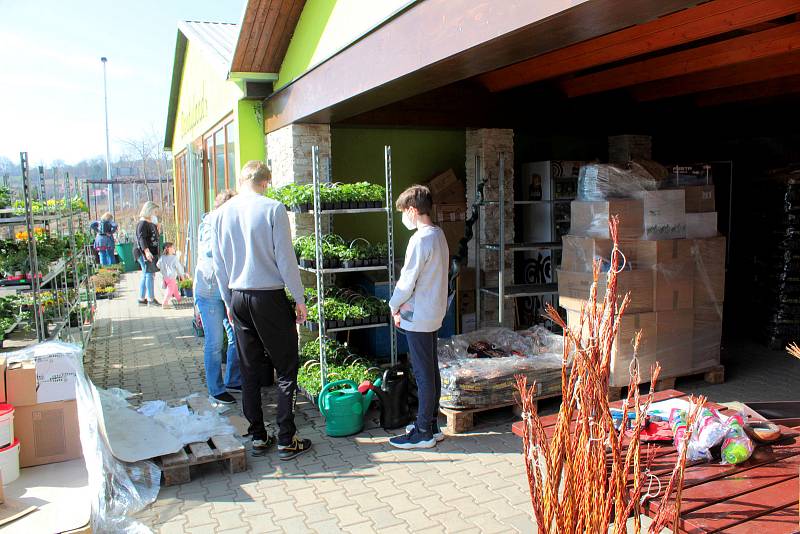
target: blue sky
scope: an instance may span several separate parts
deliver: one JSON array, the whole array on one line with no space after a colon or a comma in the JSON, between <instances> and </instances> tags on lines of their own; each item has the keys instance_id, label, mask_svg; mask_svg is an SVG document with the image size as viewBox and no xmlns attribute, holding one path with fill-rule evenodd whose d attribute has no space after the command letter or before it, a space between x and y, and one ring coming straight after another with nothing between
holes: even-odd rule
<instances>
[{"instance_id":1,"label":"blue sky","mask_svg":"<svg viewBox=\"0 0 800 534\"><path fill-rule=\"evenodd\" d=\"M101 56L108 57L109 123L113 160L125 149L120 139L139 138L154 130L161 137L164 128L178 20L195 20L239 22L246 0L0 0L0 154L18 162L19 151L26 149L32 162L51 162L58 159L71 163L105 153Z\"/></svg>"}]
</instances>

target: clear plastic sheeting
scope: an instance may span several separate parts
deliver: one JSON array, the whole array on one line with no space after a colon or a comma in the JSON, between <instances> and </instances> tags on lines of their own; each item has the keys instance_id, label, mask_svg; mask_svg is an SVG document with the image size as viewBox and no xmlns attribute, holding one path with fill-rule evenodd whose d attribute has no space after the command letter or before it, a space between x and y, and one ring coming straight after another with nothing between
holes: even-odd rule
<instances>
[{"instance_id":1,"label":"clear plastic sheeting","mask_svg":"<svg viewBox=\"0 0 800 534\"><path fill-rule=\"evenodd\" d=\"M561 392L561 371L563 352L563 338L548 331L543 327L538 325L528 330L517 332L504 328L487 328L439 341L438 357L442 383L441 407L460 409L484 407L512 402L514 398L515 375L522 374L527 376L530 384L536 380L539 395L546 395Z\"/></svg>"},{"instance_id":2,"label":"clear plastic sheeting","mask_svg":"<svg viewBox=\"0 0 800 534\"><path fill-rule=\"evenodd\" d=\"M96 532L110 532L131 534L150 533L149 528L129 517L154 501L158 495L161 472L157 465L149 461L123 463L114 458L100 428L101 412L100 394L85 373L82 364L83 354L80 346L59 342L45 342L14 354L20 359L34 359L49 355L58 355L62 361L69 361L76 376L76 398L79 416L80 436L92 500L92 529ZM126 403L118 390L108 395Z\"/></svg>"},{"instance_id":3,"label":"clear plastic sheeting","mask_svg":"<svg viewBox=\"0 0 800 534\"><path fill-rule=\"evenodd\" d=\"M643 164L632 161L624 165L598 164L591 164L581 167L578 182L578 200L591 201L597 201L616 198L630 198L642 191L652 191L658 189L660 182Z\"/></svg>"},{"instance_id":4,"label":"clear plastic sheeting","mask_svg":"<svg viewBox=\"0 0 800 534\"><path fill-rule=\"evenodd\" d=\"M196 442L205 442L213 436L235 434L236 430L228 421L227 417L223 417L214 411L206 411L202 413L193 413L187 405L169 406L162 400L144 402L138 411L160 423L184 445Z\"/></svg>"}]
</instances>

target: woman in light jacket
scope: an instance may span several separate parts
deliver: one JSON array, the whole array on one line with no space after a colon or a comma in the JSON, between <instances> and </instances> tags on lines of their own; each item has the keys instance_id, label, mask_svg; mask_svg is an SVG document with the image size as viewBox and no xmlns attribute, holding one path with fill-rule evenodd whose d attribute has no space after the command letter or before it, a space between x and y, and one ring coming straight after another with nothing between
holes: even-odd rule
<instances>
[{"instance_id":1,"label":"woman in light jacket","mask_svg":"<svg viewBox=\"0 0 800 534\"><path fill-rule=\"evenodd\" d=\"M224 190L217 195L214 204L214 210L205 215L198 229L198 241L197 262L194 279L194 298L201 317L205 340L204 347L204 363L209 396L218 402L225 404L235 404L235 398L226 390L241 391L241 377L239 366L238 355L233 327L228 320L225 305L222 299L214 273L212 253L215 211L236 194L232 190ZM227 361L224 382L222 375L222 363L223 331L227 339Z\"/></svg>"}]
</instances>

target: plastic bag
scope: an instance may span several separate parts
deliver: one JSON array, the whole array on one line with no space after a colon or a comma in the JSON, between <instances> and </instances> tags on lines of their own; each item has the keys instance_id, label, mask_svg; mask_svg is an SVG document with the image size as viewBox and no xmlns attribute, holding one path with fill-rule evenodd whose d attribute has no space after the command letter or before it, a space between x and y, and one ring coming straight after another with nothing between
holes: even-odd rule
<instances>
[{"instance_id":1,"label":"plastic bag","mask_svg":"<svg viewBox=\"0 0 800 534\"><path fill-rule=\"evenodd\" d=\"M236 434L236 429L229 424L227 418L223 418L216 411L205 411L201 413L194 413L185 405L170 407L162 400L144 402L138 411L144 415L151 417L166 427L168 431L185 445L190 443L207 441L211 436L231 434Z\"/></svg>"},{"instance_id":2,"label":"plastic bag","mask_svg":"<svg viewBox=\"0 0 800 534\"><path fill-rule=\"evenodd\" d=\"M743 418L740 414L736 414L727 418L725 422L727 429L727 433L721 448L722 464L738 464L743 462L750 458L754 449L753 441L746 435L743 426Z\"/></svg>"},{"instance_id":3,"label":"plastic bag","mask_svg":"<svg viewBox=\"0 0 800 534\"><path fill-rule=\"evenodd\" d=\"M598 201L613 198L632 198L637 193L643 191L652 191L658 189L659 182L644 166L635 162L629 162L626 166L603 164L591 164L581 167L578 182L578 200L589 201Z\"/></svg>"}]
</instances>

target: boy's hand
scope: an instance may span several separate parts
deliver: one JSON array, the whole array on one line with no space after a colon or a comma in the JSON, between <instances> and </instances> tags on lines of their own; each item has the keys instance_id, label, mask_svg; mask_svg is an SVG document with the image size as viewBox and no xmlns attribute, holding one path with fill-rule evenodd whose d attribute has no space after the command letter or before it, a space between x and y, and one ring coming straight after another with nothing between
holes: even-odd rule
<instances>
[{"instance_id":1,"label":"boy's hand","mask_svg":"<svg viewBox=\"0 0 800 534\"><path fill-rule=\"evenodd\" d=\"M305 304L296 304L296 324L303 324L307 317L307 308Z\"/></svg>"},{"instance_id":2,"label":"boy's hand","mask_svg":"<svg viewBox=\"0 0 800 534\"><path fill-rule=\"evenodd\" d=\"M400 313L401 312L397 311L392 314L395 327L400 327L401 322L401 318Z\"/></svg>"}]
</instances>

